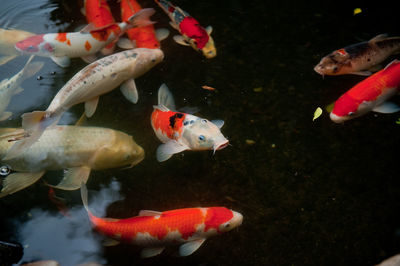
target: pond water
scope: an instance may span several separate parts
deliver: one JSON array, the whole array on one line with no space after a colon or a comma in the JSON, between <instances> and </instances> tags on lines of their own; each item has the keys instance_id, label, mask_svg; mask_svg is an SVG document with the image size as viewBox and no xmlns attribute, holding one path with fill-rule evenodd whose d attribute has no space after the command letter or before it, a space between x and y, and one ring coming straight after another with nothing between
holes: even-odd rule
<instances>
[{"instance_id":1,"label":"pond water","mask_svg":"<svg viewBox=\"0 0 400 266\"><path fill-rule=\"evenodd\" d=\"M146 158L132 169L114 169L92 172L88 182L90 206L97 215L118 218L134 217L142 209L162 211L188 207L225 206L244 214L243 224L237 229L217 237L208 239L200 249L189 257L176 257L176 247L170 247L159 256L145 260L140 259L140 247L125 245L106 247L101 244L101 237L91 228L78 191L56 191L57 196L65 199L68 214L64 215L48 197L48 188L42 180L28 188L0 200L0 240L19 242L24 246L24 254L19 263L37 260L55 260L65 266L89 262L111 265L326 265L373 265L400 251L400 181L397 167L400 125L396 123L400 114L369 114L342 124L332 123L327 112L313 122L313 112L318 107L325 107L365 77L349 75L323 78L312 70L322 57L336 49L371 38L382 33L399 37L398 12L393 8L361 7L362 13L353 16L355 6L338 4L332 1L243 1L197 1L182 0L174 2L199 20L204 26L211 25L218 52L217 58L207 60L192 49L178 45L170 37L162 43L165 60L135 82L139 91L139 103L129 103L117 89L101 97L97 111L85 124L116 129L130 134L146 150ZM160 143L150 126L150 116L157 99L156 93L161 83L166 83L174 95L178 107L191 106L200 108L199 116L210 119L224 119L222 131L232 145L218 152L184 152L162 163L156 162L155 151ZM0 28L13 28L38 33L73 31L87 22L79 11L82 4L77 1L23 0L2 0L0 4ZM72 76L86 65L81 59L73 59L70 67L62 69L49 59L36 57L34 61L44 61L45 65L36 76L23 83L24 92L13 97L8 110L13 112L11 119L0 123L2 127L20 127L20 115L34 110L45 110L56 93ZM22 56L0 67L0 80L13 76L23 67L28 57ZM173 36L177 32L168 25L168 17L151 1L142 1L143 6L156 8L156 28L167 27ZM83 113L83 104L70 108L59 123L72 125ZM61 179L62 171L47 172L43 179L52 184ZM109 0L115 18L119 20L119 3ZM214 87L216 91L202 90L203 85Z\"/></svg>"}]
</instances>

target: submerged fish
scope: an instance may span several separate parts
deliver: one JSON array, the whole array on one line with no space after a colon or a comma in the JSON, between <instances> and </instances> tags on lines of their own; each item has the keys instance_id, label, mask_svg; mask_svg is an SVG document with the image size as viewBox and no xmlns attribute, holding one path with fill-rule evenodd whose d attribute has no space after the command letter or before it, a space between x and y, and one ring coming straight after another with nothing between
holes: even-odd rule
<instances>
[{"instance_id":1,"label":"submerged fish","mask_svg":"<svg viewBox=\"0 0 400 266\"><path fill-rule=\"evenodd\" d=\"M81 194L83 203L88 213L91 222L96 230L108 237L115 240L115 243L122 242L133 244L145 247L141 253L143 258L153 257L161 253L165 248L165 246L182 244L179 248L179 255L186 256L190 255L198 249L204 242L209 237L229 231L241 225L243 217L240 213L230 210L224 207L192 208L179 209L162 212L143 210L139 212L139 216L124 219L100 218L93 215L88 208L87 191L85 184L81 185Z\"/></svg>"},{"instance_id":2,"label":"submerged fish","mask_svg":"<svg viewBox=\"0 0 400 266\"><path fill-rule=\"evenodd\" d=\"M46 128L57 123L65 111L72 106L81 103L85 102L85 113L87 117L91 117L95 111L99 100L99 96L108 92L119 86L122 82L121 90L125 97L132 102L136 103L138 98L137 91L134 79L140 76L157 64L163 59L163 52L159 49L136 48L111 55L98 60L84 68L76 74L64 85L53 99L46 111L36 111L22 115L22 126L28 135L24 138L15 142L14 146L8 152L6 158L12 158L16 156L35 142L41 135Z\"/></svg>"},{"instance_id":3,"label":"submerged fish","mask_svg":"<svg viewBox=\"0 0 400 266\"><path fill-rule=\"evenodd\" d=\"M383 113L391 113L400 111L400 107L393 103L387 102L388 99L400 92L400 60L394 60L383 69L362 81L356 85L340 97L334 104L333 110L330 114L331 120L337 123L340 123L363 115L371 111Z\"/></svg>"},{"instance_id":4,"label":"submerged fish","mask_svg":"<svg viewBox=\"0 0 400 266\"><path fill-rule=\"evenodd\" d=\"M170 24L174 28L179 31L181 35L174 36L174 40L178 43L182 45L190 45L193 49L201 51L203 55L207 58L214 58L217 54L214 42L210 35L212 32L212 27L203 28L198 21L191 16L180 8L174 5L170 2L165 0L154 0L165 12L169 16L171 20Z\"/></svg>"},{"instance_id":5,"label":"submerged fish","mask_svg":"<svg viewBox=\"0 0 400 266\"><path fill-rule=\"evenodd\" d=\"M0 121L8 119L13 113L5 111L8 106L11 99L13 95L17 94L23 91L23 88L20 86L24 80L34 75L43 67L44 63L42 62L38 62L30 63L34 56L31 56L22 70L15 75L9 79L5 79L0 82Z\"/></svg>"},{"instance_id":6,"label":"submerged fish","mask_svg":"<svg viewBox=\"0 0 400 266\"><path fill-rule=\"evenodd\" d=\"M67 67L70 63L70 58L80 57L87 62L92 62L96 59L92 56L100 50L112 42L116 41L118 37L124 33L129 28L145 26L154 23L149 20L149 18L154 13L154 9L150 8L151 9L144 9L133 16L126 22L117 23L109 25L103 28L97 29L91 23L79 32L65 33L52 33L36 35L16 43L16 49L24 53L47 57L51 57L53 61L62 67Z\"/></svg>"},{"instance_id":7,"label":"submerged fish","mask_svg":"<svg viewBox=\"0 0 400 266\"><path fill-rule=\"evenodd\" d=\"M107 0L84 0L84 6L81 11L85 16L88 23L93 25L94 27L100 29L116 23L110 9L109 4L108 6ZM113 53L115 46L115 41L105 46L100 52L104 55L108 55ZM125 18L127 19L123 21L128 21L130 18Z\"/></svg>"},{"instance_id":8,"label":"submerged fish","mask_svg":"<svg viewBox=\"0 0 400 266\"><path fill-rule=\"evenodd\" d=\"M400 52L400 37L392 37L388 38L383 34L375 37L369 41L355 44L337 50L322 58L319 64L313 69L318 73L322 75L339 75L348 74L369 75L373 74L369 70L378 64L379 64L392 55Z\"/></svg>"},{"instance_id":9,"label":"submerged fish","mask_svg":"<svg viewBox=\"0 0 400 266\"><path fill-rule=\"evenodd\" d=\"M156 135L164 144L160 145L157 150L157 160L161 162L167 160L174 154L187 150L218 150L225 148L229 142L223 135L220 130L224 123L224 120L215 120L211 121L193 115L175 111L175 104L172 95L165 84L162 84L158 93L158 105L154 106L154 110L151 117L151 124Z\"/></svg>"},{"instance_id":10,"label":"submerged fish","mask_svg":"<svg viewBox=\"0 0 400 266\"><path fill-rule=\"evenodd\" d=\"M67 190L71 190L78 189L82 183L86 183L91 170L97 170L128 166L132 167L140 162L144 157L144 150L134 141L132 137L122 132L106 128L92 127L66 126L55 126L46 130L37 142L13 159L3 160L14 171L2 180L2 188L0 192L0 198L18 191L31 185L41 178L46 171L51 170L56 170L67 169L63 178L58 185L52 187ZM15 135L15 128L2 128L0 131L0 157L3 157L12 144L9 140L9 134Z\"/></svg>"},{"instance_id":11,"label":"submerged fish","mask_svg":"<svg viewBox=\"0 0 400 266\"><path fill-rule=\"evenodd\" d=\"M121 38L118 42L119 47L126 49L139 48L147 48L151 49L160 48L160 41L168 37L169 33L168 29L161 29L155 30L153 25L147 25L147 26L129 29L130 30L125 31L129 38L129 40L125 38ZM121 12L121 16L123 21L127 20L130 17L141 10L143 10L139 3L135 0L121 0L120 3Z\"/></svg>"},{"instance_id":12,"label":"submerged fish","mask_svg":"<svg viewBox=\"0 0 400 266\"><path fill-rule=\"evenodd\" d=\"M15 49L15 45L16 43L29 37L34 35L35 34L30 32L19 30L13 30L1 29L0 27L0 65L2 65L13 59L18 56L22 54Z\"/></svg>"}]
</instances>

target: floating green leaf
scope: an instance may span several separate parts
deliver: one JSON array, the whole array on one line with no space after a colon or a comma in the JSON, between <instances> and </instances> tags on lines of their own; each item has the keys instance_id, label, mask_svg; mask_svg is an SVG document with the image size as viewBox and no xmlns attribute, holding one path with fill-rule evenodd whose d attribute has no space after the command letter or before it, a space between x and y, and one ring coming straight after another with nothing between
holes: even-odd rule
<instances>
[{"instance_id":1,"label":"floating green leaf","mask_svg":"<svg viewBox=\"0 0 400 266\"><path fill-rule=\"evenodd\" d=\"M400 117L396 122L396 124L400 124Z\"/></svg>"},{"instance_id":2,"label":"floating green leaf","mask_svg":"<svg viewBox=\"0 0 400 266\"><path fill-rule=\"evenodd\" d=\"M320 115L321 117L321 115L323 111L319 106L315 111L314 114L313 121L316 120Z\"/></svg>"}]
</instances>

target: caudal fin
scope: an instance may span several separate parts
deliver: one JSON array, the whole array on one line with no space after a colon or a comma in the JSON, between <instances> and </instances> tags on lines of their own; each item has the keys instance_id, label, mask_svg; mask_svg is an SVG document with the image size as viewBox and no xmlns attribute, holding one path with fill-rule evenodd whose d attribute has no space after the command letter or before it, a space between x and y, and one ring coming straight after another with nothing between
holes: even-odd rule
<instances>
[{"instance_id":1,"label":"caudal fin","mask_svg":"<svg viewBox=\"0 0 400 266\"><path fill-rule=\"evenodd\" d=\"M160 87L158 93L158 105L162 105L166 107L171 110L175 111L176 109L173 95L172 94L165 83L163 83Z\"/></svg>"},{"instance_id":2,"label":"caudal fin","mask_svg":"<svg viewBox=\"0 0 400 266\"><path fill-rule=\"evenodd\" d=\"M83 181L81 184L81 196L82 202L85 208L89 215L89 216L92 215L89 209L88 204L88 193L86 185Z\"/></svg>"},{"instance_id":3,"label":"caudal fin","mask_svg":"<svg viewBox=\"0 0 400 266\"><path fill-rule=\"evenodd\" d=\"M138 12L130 17L127 22L129 23L128 29L130 28L141 27L153 24L156 22L150 20L150 16L152 16L155 12L156 11L152 8L146 8L144 9L143 9Z\"/></svg>"},{"instance_id":4,"label":"caudal fin","mask_svg":"<svg viewBox=\"0 0 400 266\"><path fill-rule=\"evenodd\" d=\"M32 60L34 56L33 54L28 60L23 69L23 80L27 79L28 78L33 76L34 75L44 66L44 62L38 62L30 63Z\"/></svg>"},{"instance_id":5,"label":"caudal fin","mask_svg":"<svg viewBox=\"0 0 400 266\"><path fill-rule=\"evenodd\" d=\"M31 146L40 138L47 127L51 125L56 124L60 118L60 115L56 115L45 111L35 111L30 113L26 113L22 115L22 126L25 132L25 137L19 140L16 140L14 144L8 151L6 155L2 160L7 160L15 157L19 155L25 151Z\"/></svg>"}]
</instances>

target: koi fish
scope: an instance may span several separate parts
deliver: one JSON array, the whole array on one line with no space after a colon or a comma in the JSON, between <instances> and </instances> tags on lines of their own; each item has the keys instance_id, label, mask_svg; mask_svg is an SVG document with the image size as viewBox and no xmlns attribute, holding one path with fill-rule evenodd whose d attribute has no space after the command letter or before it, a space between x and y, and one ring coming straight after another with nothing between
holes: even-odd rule
<instances>
[{"instance_id":1,"label":"koi fish","mask_svg":"<svg viewBox=\"0 0 400 266\"><path fill-rule=\"evenodd\" d=\"M46 128L57 123L64 112L74 105L85 102L85 113L87 117L91 117L96 110L100 95L107 93L117 87L122 83L121 90L124 96L133 103L137 103L138 95L134 79L144 74L163 59L163 52L159 49L155 49L137 48L110 55L100 59L88 65L72 77L59 91L53 99L46 111L36 111L22 115L22 127L25 129L26 135L23 139L17 140L11 149L9 150L5 159L9 159L15 157L34 143L43 133Z\"/></svg>"},{"instance_id":2,"label":"koi fish","mask_svg":"<svg viewBox=\"0 0 400 266\"><path fill-rule=\"evenodd\" d=\"M169 33L168 29L161 29L155 30L153 25L148 25L143 27L137 28L133 28L126 31L129 38L129 40L125 38L121 38L118 42L118 46L125 49L140 48L147 48L151 49L160 48L160 41L161 41L168 37ZM121 0L120 4L121 12L121 17L124 22L126 20L130 17L142 9L139 3L135 0Z\"/></svg>"},{"instance_id":3,"label":"koi fish","mask_svg":"<svg viewBox=\"0 0 400 266\"><path fill-rule=\"evenodd\" d=\"M400 111L400 107L393 103L385 102L391 97L400 92L400 60L394 60L382 70L363 80L341 96L334 104L333 110L330 114L331 120L337 123L343 122L365 114L371 111L383 113L391 113Z\"/></svg>"},{"instance_id":4,"label":"koi fish","mask_svg":"<svg viewBox=\"0 0 400 266\"><path fill-rule=\"evenodd\" d=\"M206 239L212 236L227 232L241 225L243 217L240 213L231 210L224 207L192 208L179 209L161 212L146 210L140 211L138 216L124 219L104 218L100 218L93 215L88 208L88 199L86 185L82 183L81 190L81 195L84 206L88 213L89 218L95 229L107 237L115 240L115 244L122 242L133 244L145 247L140 254L144 258L152 257L161 253L165 248L165 246L181 244L179 248L179 252L180 256L186 256L190 255L194 252L204 243Z\"/></svg>"},{"instance_id":5,"label":"koi fish","mask_svg":"<svg viewBox=\"0 0 400 266\"><path fill-rule=\"evenodd\" d=\"M84 6L81 10L83 14L84 14L86 18L88 23L93 25L94 27L99 29L106 27L116 23L113 16L109 6L106 0L84 0ZM109 55L113 53L115 46L115 41L105 46L100 52L104 55ZM124 21L128 21L129 17L123 20Z\"/></svg>"},{"instance_id":6,"label":"koi fish","mask_svg":"<svg viewBox=\"0 0 400 266\"><path fill-rule=\"evenodd\" d=\"M170 25L174 28L179 31L181 35L174 36L173 39L179 44L188 46L189 44L194 49L202 52L203 55L207 58L214 58L217 54L213 39L210 35L212 32L212 27L203 28L198 21L191 16L180 8L174 5L170 2L165 0L154 0L164 11L171 19Z\"/></svg>"},{"instance_id":7,"label":"koi fish","mask_svg":"<svg viewBox=\"0 0 400 266\"><path fill-rule=\"evenodd\" d=\"M13 171L3 179L2 188L0 191L0 198L23 189L33 184L43 176L46 171L67 169L62 180L56 185L49 185L52 187L65 190L74 190L80 188L81 184L88 180L91 170L99 170L127 166L132 167L142 161L144 157L144 150L134 141L132 137L122 132L110 129L97 127L63 126L55 126L46 130L37 142L27 149L21 154L9 160L3 160ZM2 158L13 144L9 140L10 134L15 135L16 128L0 128L0 155Z\"/></svg>"},{"instance_id":8,"label":"koi fish","mask_svg":"<svg viewBox=\"0 0 400 266\"><path fill-rule=\"evenodd\" d=\"M0 121L8 119L13 113L5 111L13 95L17 94L23 91L23 88L19 85L21 85L23 81L34 75L43 67L44 63L40 62L30 63L34 56L31 56L25 65L24 68L15 75L9 79L5 79L0 82Z\"/></svg>"},{"instance_id":9,"label":"koi fish","mask_svg":"<svg viewBox=\"0 0 400 266\"><path fill-rule=\"evenodd\" d=\"M15 44L19 41L23 40L29 37L34 35L35 34L30 32L19 30L14 30L0 29L0 54L4 55L0 57L0 65L2 65L20 55L20 54L15 48Z\"/></svg>"},{"instance_id":10,"label":"koi fish","mask_svg":"<svg viewBox=\"0 0 400 266\"><path fill-rule=\"evenodd\" d=\"M372 74L372 72L367 70L373 70L372 68L385 60L392 55L400 52L400 37L393 37L387 38L386 34L381 34L366 42L357 43L335 51L322 58L319 64L315 66L314 70L321 75L333 75L354 74L367 76Z\"/></svg>"},{"instance_id":11,"label":"koi fish","mask_svg":"<svg viewBox=\"0 0 400 266\"><path fill-rule=\"evenodd\" d=\"M15 46L17 50L27 54L32 54L45 57L50 57L57 64L62 67L67 67L70 63L70 58L80 57L86 62L93 62L95 59L94 54L116 40L121 35L127 30L131 28L145 26L153 23L148 18L155 13L154 9L150 8L151 9L144 9L131 17L125 22L117 23L98 29L92 24L87 25L86 27L79 32L65 33L54 33L35 35L19 42L17 42Z\"/></svg>"},{"instance_id":12,"label":"koi fish","mask_svg":"<svg viewBox=\"0 0 400 266\"><path fill-rule=\"evenodd\" d=\"M174 154L187 150L211 150L215 151L225 148L229 142L223 135L220 130L224 123L224 120L214 120L212 121L189 114L175 111L175 104L171 93L166 85L162 83L158 93L158 106L153 106L154 110L151 116L151 124L156 135L163 144L158 147L156 155L158 161L161 162L167 160Z\"/></svg>"}]
</instances>

